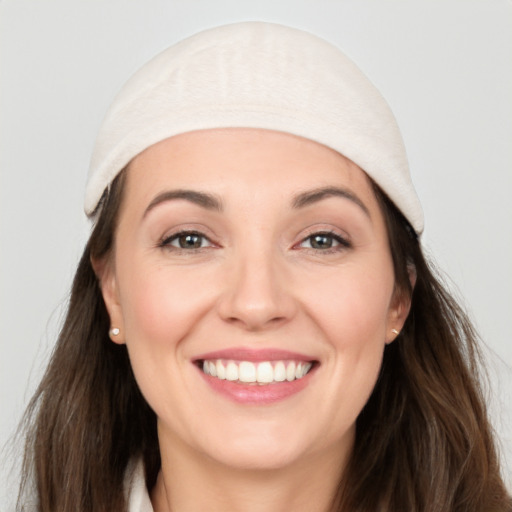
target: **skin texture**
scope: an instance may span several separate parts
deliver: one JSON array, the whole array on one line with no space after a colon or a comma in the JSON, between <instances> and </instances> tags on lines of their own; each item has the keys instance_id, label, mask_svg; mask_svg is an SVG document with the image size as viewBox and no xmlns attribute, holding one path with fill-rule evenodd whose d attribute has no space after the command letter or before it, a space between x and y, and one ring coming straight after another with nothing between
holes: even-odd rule
<instances>
[{"instance_id":1,"label":"skin texture","mask_svg":"<svg viewBox=\"0 0 512 512\"><path fill-rule=\"evenodd\" d=\"M368 178L360 168L336 152L317 143L288 134L256 129L219 129L182 134L151 146L130 163L112 259L95 264L112 325L121 330L112 340L127 345L134 373L144 396L157 415L163 467L151 496L156 511L233 510L327 510L354 441L355 421L376 383L385 344L393 341L405 320L409 307L395 296L393 268L384 222ZM303 390L275 403L261 405L238 403L210 388L194 361L203 353L236 347L295 351L317 362ZM155 201L163 192L188 190L210 194L219 202L222 210L203 207L185 198ZM326 187L342 189L351 197L326 194L298 207L297 196ZM182 231L204 234L197 249L179 248L179 239L171 237ZM329 247L312 245L314 233L326 233Z\"/></svg>"}]
</instances>

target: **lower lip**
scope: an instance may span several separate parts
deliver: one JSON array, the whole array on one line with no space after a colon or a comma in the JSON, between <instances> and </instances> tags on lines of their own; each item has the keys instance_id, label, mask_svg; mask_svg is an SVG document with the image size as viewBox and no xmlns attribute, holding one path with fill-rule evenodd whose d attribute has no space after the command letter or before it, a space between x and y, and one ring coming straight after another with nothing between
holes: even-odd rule
<instances>
[{"instance_id":1,"label":"lower lip","mask_svg":"<svg viewBox=\"0 0 512 512\"><path fill-rule=\"evenodd\" d=\"M258 405L267 405L282 401L300 392L308 385L309 381L310 373L300 379L297 379L291 382L287 381L261 385L257 384L246 384L220 379L207 375L200 369L198 369L203 378L212 389L217 392L238 403Z\"/></svg>"}]
</instances>

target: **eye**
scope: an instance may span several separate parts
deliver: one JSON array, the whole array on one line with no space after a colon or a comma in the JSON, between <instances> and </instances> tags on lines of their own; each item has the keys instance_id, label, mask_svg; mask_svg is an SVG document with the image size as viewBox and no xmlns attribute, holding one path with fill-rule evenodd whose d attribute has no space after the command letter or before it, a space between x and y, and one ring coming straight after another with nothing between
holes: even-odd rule
<instances>
[{"instance_id":1,"label":"eye","mask_svg":"<svg viewBox=\"0 0 512 512\"><path fill-rule=\"evenodd\" d=\"M350 247L350 243L342 237L336 234L329 232L318 232L320 233L315 233L309 236L300 243L300 246L305 248L323 251L326 251L330 249L345 248Z\"/></svg>"},{"instance_id":2,"label":"eye","mask_svg":"<svg viewBox=\"0 0 512 512\"><path fill-rule=\"evenodd\" d=\"M211 247L212 245L211 241L203 234L196 232L184 231L172 235L164 239L161 244L162 247L170 247L178 249L189 250L200 249L206 247Z\"/></svg>"}]
</instances>

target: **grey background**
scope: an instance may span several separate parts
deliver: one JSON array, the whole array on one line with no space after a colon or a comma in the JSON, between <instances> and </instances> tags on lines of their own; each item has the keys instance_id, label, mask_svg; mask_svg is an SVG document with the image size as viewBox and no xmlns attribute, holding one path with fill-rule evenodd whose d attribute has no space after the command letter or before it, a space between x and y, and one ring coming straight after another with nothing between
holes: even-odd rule
<instances>
[{"instance_id":1,"label":"grey background","mask_svg":"<svg viewBox=\"0 0 512 512\"><path fill-rule=\"evenodd\" d=\"M340 0L240 1L216 0L88 0L2 0L0 4L0 444L0 510L10 510L16 482L10 467L20 459L9 440L39 379L54 342L65 307L69 285L89 230L82 211L82 197L89 157L96 132L106 108L123 82L145 61L174 42L204 28L230 22L255 19L279 22L309 30L334 42L353 58L381 90L395 113L404 136L414 180L426 214L425 248L434 256L464 300L486 342L491 380L490 404L508 466L505 471L508 482L512 483L512 236L512 143L512 2L508 0Z\"/></svg>"}]
</instances>

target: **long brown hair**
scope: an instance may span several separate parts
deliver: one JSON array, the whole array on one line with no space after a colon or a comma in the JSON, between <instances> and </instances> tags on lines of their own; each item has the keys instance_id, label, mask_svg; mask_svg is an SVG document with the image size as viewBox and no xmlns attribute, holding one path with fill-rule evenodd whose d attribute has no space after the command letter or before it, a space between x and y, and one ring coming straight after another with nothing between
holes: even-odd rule
<instances>
[{"instance_id":1,"label":"long brown hair","mask_svg":"<svg viewBox=\"0 0 512 512\"><path fill-rule=\"evenodd\" d=\"M386 347L379 379L367 404L358 417L355 446L338 499L346 507L339 509L354 512L396 511L400 510L434 512L487 512L512 511L512 502L500 475L499 459L487 413L482 385L484 376L478 337L467 315L443 285L441 276L434 274L433 265L426 261L416 235L402 214L379 188L374 184L375 193L385 218L394 267L396 292L412 296L410 313L397 340ZM416 277L414 291L411 285L411 272Z\"/></svg>"},{"instance_id":2,"label":"long brown hair","mask_svg":"<svg viewBox=\"0 0 512 512\"><path fill-rule=\"evenodd\" d=\"M95 226L82 256L73 282L67 315L45 374L28 407L26 415L27 432L21 489L17 507L23 511L24 495L35 494L38 511L112 512L125 510L123 491L124 472L132 457L142 457L145 463L148 487L153 486L160 465L155 416L142 396L135 381L125 346L111 343L108 336L110 322L90 259L104 258L111 252L122 196L125 173L120 173L103 199Z\"/></svg>"},{"instance_id":3,"label":"long brown hair","mask_svg":"<svg viewBox=\"0 0 512 512\"><path fill-rule=\"evenodd\" d=\"M347 512L503 512L512 510L512 505L500 475L498 459L480 385L477 337L468 318L440 283L425 260L416 236L401 214L376 186L375 191L386 220L396 279L397 292L412 296L411 312L398 339L386 348L380 376L372 395L357 420L356 442L333 509ZM109 319L90 258L99 260L110 255L122 198L124 177L123 171L107 192L99 208L98 218L77 270L72 288L68 312L46 373L26 412L27 436L18 509L23 510L24 495L34 493L39 511L109 512L126 510L122 480L129 462L138 458L144 461L148 489L154 485L160 464L155 415L142 396L135 381L125 346L112 343L108 337ZM416 283L413 292L410 282L411 271L415 275Z\"/></svg>"}]
</instances>

